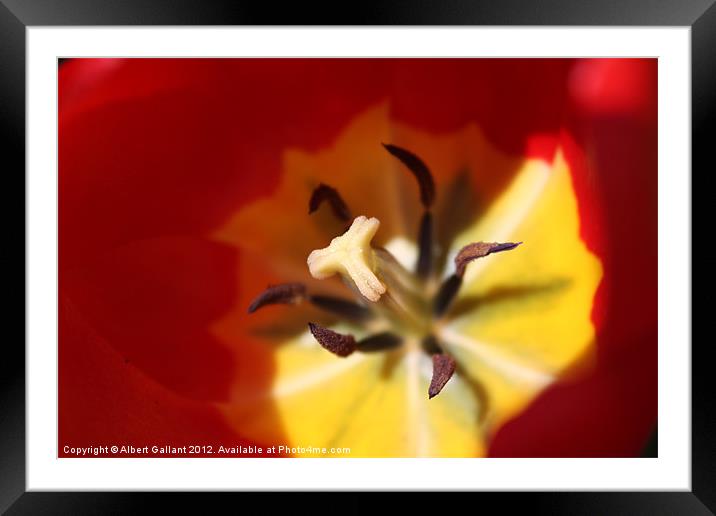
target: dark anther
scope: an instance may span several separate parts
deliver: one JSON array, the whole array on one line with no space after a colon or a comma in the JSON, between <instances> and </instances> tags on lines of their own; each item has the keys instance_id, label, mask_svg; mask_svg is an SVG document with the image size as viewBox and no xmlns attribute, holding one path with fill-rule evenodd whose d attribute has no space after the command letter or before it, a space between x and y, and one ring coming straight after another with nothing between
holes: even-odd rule
<instances>
[{"instance_id":1,"label":"dark anther","mask_svg":"<svg viewBox=\"0 0 716 516\"><path fill-rule=\"evenodd\" d=\"M310 295L309 300L312 304L324 310L355 321L362 321L371 317L372 313L368 308L351 301L329 296L314 295Z\"/></svg>"},{"instance_id":2,"label":"dark anther","mask_svg":"<svg viewBox=\"0 0 716 516\"><path fill-rule=\"evenodd\" d=\"M428 392L429 396L429 399L431 399L441 392L443 388L455 372L456 364L455 360L450 356L443 354L436 354L432 355L433 371L432 377Z\"/></svg>"},{"instance_id":3,"label":"dark anther","mask_svg":"<svg viewBox=\"0 0 716 516\"><path fill-rule=\"evenodd\" d=\"M440 287L433 301L433 312L436 317L443 316L456 296L462 284L462 280L467 264L476 259L492 253L513 249L522 243L490 243L478 242L467 245L460 250L455 258L456 272L445 280Z\"/></svg>"},{"instance_id":4,"label":"dark anther","mask_svg":"<svg viewBox=\"0 0 716 516\"><path fill-rule=\"evenodd\" d=\"M342 221L346 222L351 220L351 216L350 211L344 201L341 197L337 190L325 184L321 183L313 192L309 201L309 214L310 214L316 211L324 201L328 201L335 216Z\"/></svg>"},{"instance_id":5,"label":"dark anther","mask_svg":"<svg viewBox=\"0 0 716 516\"><path fill-rule=\"evenodd\" d=\"M428 168L422 160L412 153L404 149L391 144L383 144L386 150L392 155L399 159L413 174L417 180L419 185L422 204L426 209L430 207L434 201L435 195L435 184L431 173Z\"/></svg>"},{"instance_id":6,"label":"dark anther","mask_svg":"<svg viewBox=\"0 0 716 516\"><path fill-rule=\"evenodd\" d=\"M444 281L437 293L433 302L433 312L436 317L442 316L447 310L456 296L462 284L462 278L454 273Z\"/></svg>"},{"instance_id":7,"label":"dark anther","mask_svg":"<svg viewBox=\"0 0 716 516\"><path fill-rule=\"evenodd\" d=\"M421 220L418 238L419 252L416 272L422 278L429 276L432 270L433 254L433 220L431 212L426 211Z\"/></svg>"},{"instance_id":8,"label":"dark anther","mask_svg":"<svg viewBox=\"0 0 716 516\"><path fill-rule=\"evenodd\" d=\"M248 307L248 313L252 313L264 306L275 304L295 304L301 302L306 297L306 286L300 283L284 283L286 284L271 285L254 299Z\"/></svg>"},{"instance_id":9,"label":"dark anther","mask_svg":"<svg viewBox=\"0 0 716 516\"><path fill-rule=\"evenodd\" d=\"M514 249L523 242L513 243L497 243L475 242L464 247L460 250L455 258L456 275L462 277L464 274L467 264L476 259L490 255L488 254Z\"/></svg>"},{"instance_id":10,"label":"dark anther","mask_svg":"<svg viewBox=\"0 0 716 516\"><path fill-rule=\"evenodd\" d=\"M369 352L386 351L398 347L402 342L401 338L389 332L384 332L363 339L357 342L357 350L361 352Z\"/></svg>"},{"instance_id":11,"label":"dark anther","mask_svg":"<svg viewBox=\"0 0 716 516\"><path fill-rule=\"evenodd\" d=\"M311 332L314 337L325 349L341 357L346 357L353 353L356 349L356 343L355 338L351 335L344 335L310 322L309 321L308 325Z\"/></svg>"}]
</instances>

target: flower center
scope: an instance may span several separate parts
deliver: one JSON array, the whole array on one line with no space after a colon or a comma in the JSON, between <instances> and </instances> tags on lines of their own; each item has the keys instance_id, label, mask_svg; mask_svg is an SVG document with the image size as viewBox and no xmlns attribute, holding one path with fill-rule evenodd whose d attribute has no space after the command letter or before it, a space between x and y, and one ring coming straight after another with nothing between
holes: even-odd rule
<instances>
[{"instance_id":1,"label":"flower center","mask_svg":"<svg viewBox=\"0 0 716 516\"><path fill-rule=\"evenodd\" d=\"M307 257L308 272L316 279L325 279L338 274L353 293L355 301L310 294L303 284L295 283L270 286L249 305L250 314L265 305L279 303L294 304L306 301L347 319L364 328L368 337L358 340L353 335L340 333L312 322L308 322L310 331L321 346L342 358L357 352L373 352L395 348L403 343L421 343L422 350L432 356L433 374L428 393L430 399L439 393L455 372L457 365L454 359L445 353L433 331L459 291L467 265L472 261L494 253L513 249L521 243L496 243L476 242L463 247L454 258L455 272L440 283L433 264L437 252L433 237L433 218L431 209L435 196L435 183L429 169L421 159L409 151L393 145L384 145L385 149L402 163L415 176L420 192L420 200L424 210L420 220L417 241L418 256L415 271L409 271L385 248L373 247L371 243L380 226L380 220L358 215L344 233L335 237L326 248L313 250ZM350 220L350 211L337 190L322 183L314 191L309 202L309 213L313 213L324 203L329 203L336 218L345 223ZM370 334L375 327L384 328L381 332Z\"/></svg>"}]
</instances>

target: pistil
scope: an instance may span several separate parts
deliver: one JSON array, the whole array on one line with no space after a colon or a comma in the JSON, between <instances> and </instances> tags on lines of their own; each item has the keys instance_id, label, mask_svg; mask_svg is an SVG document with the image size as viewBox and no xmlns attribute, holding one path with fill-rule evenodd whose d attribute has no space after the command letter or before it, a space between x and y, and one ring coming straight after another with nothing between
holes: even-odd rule
<instances>
[{"instance_id":1,"label":"pistil","mask_svg":"<svg viewBox=\"0 0 716 516\"><path fill-rule=\"evenodd\" d=\"M374 272L376 258L370 243L380 224L379 219L359 216L354 221L346 233L333 239L328 247L312 251L308 257L307 262L311 275L318 279L325 279L337 273L350 279L363 296L370 301L377 302L385 291L385 286L376 276Z\"/></svg>"},{"instance_id":2,"label":"pistil","mask_svg":"<svg viewBox=\"0 0 716 516\"><path fill-rule=\"evenodd\" d=\"M403 330L412 334L422 334L428 330L430 322L429 311L421 291L421 286L417 284L414 277L385 249L373 249L370 243L380 224L379 219L358 216L346 233L333 239L328 247L311 252L307 260L310 273L317 279L324 279L339 273L352 289L356 289L362 297L371 302L372 306L386 318Z\"/></svg>"}]
</instances>

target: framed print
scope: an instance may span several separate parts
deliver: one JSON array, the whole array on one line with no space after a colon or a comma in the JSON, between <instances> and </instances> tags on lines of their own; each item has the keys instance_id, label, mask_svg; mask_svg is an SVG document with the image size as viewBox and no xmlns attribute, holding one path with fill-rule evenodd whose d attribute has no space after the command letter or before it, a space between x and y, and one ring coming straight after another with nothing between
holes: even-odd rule
<instances>
[{"instance_id":1,"label":"framed print","mask_svg":"<svg viewBox=\"0 0 716 516\"><path fill-rule=\"evenodd\" d=\"M634 2L616 12L594 3L554 5L537 13L475 4L404 13L387 9L355 26L342 19L305 27L305 15L287 19L256 11L254 19L234 18L228 6L147 10L147 5L100 12L95 4L57 12L39 4L7 5L3 11L6 139L26 166L26 337L8 381L2 476L10 480L2 507L16 513L35 512L44 504L85 504L93 512L114 503L135 508L138 494L84 497L76 491L303 491L332 490L543 491L508 501L573 514L589 506L652 513L708 513L713 507L708 384L702 345L691 343L691 167L704 167L705 131L712 122L714 7L707 2L653 7Z\"/></svg>"}]
</instances>

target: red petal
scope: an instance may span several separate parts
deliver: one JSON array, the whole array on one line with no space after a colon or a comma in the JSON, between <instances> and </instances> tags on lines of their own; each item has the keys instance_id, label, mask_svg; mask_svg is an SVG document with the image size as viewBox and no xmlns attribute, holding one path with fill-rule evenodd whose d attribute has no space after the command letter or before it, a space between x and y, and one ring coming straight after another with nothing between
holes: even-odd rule
<instances>
[{"instance_id":1,"label":"red petal","mask_svg":"<svg viewBox=\"0 0 716 516\"><path fill-rule=\"evenodd\" d=\"M62 277L62 291L99 335L106 339L122 357L155 381L182 395L194 398L219 400L226 399L235 371L234 356L208 332L208 325L231 307L235 298L237 259L235 251L225 246L191 238L176 237L145 240L122 247L89 266L66 272Z\"/></svg>"},{"instance_id":2,"label":"red petal","mask_svg":"<svg viewBox=\"0 0 716 516\"><path fill-rule=\"evenodd\" d=\"M220 445L254 444L235 434L225 423L218 411L208 404L198 403L177 397L150 379L114 350L94 332L72 304L65 297L60 301L59 324L61 334L59 360L59 456L70 456L63 451L65 445L78 447L118 445L147 446L184 446L188 444L213 445L215 450Z\"/></svg>"},{"instance_id":3,"label":"red petal","mask_svg":"<svg viewBox=\"0 0 716 516\"><path fill-rule=\"evenodd\" d=\"M450 131L474 122L485 132L489 140L508 153L522 155L528 150L538 152L533 156L546 157L545 148L537 148L529 144L534 134L556 135L561 127L566 103L566 80L572 61L568 59L452 59L428 60L411 59L396 61L393 74L393 111L398 119L418 127L436 131Z\"/></svg>"},{"instance_id":4,"label":"red petal","mask_svg":"<svg viewBox=\"0 0 716 516\"><path fill-rule=\"evenodd\" d=\"M60 287L81 314L81 329L60 320L60 436L136 436L177 432L174 427L185 426L189 435L226 435L214 412L165 397L159 412L141 401L163 390L146 378L197 399L222 399L232 374L232 362L206 328L238 299L248 299L263 287L234 293L236 254L213 244L197 242L244 204L273 191L279 178L282 153L291 146L311 151L328 144L353 116L386 99L396 120L439 134L475 122L492 142L508 152L551 159L560 131L578 195L583 238L604 262L605 275L595 303L594 318L598 331L598 368L580 382L552 389L498 435L490 452L494 455L633 455L656 418L656 62L652 60L258 60L169 60L79 60L63 65L60 74L59 165ZM270 365L248 368L246 356L236 369L270 382ZM104 338L132 365L131 374Z\"/></svg>"},{"instance_id":5,"label":"red petal","mask_svg":"<svg viewBox=\"0 0 716 516\"><path fill-rule=\"evenodd\" d=\"M635 109L606 113L601 110L584 110L584 104L576 104L562 141L571 169L579 204L583 238L603 261L604 277L594 301L593 318L597 331L597 359L595 368L576 379L554 387L541 396L527 411L507 425L498 433L490 448L490 456L633 456L640 453L656 423L657 409L657 161L656 106L653 102L648 109L638 101ZM588 65L611 69L616 66L626 74L626 82L630 83L629 75L646 73L651 79L640 86L644 98L656 98L656 61L627 60L619 63Z\"/></svg>"}]
</instances>

